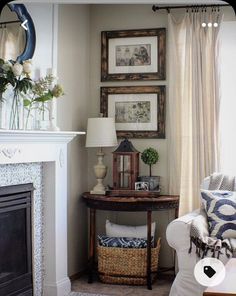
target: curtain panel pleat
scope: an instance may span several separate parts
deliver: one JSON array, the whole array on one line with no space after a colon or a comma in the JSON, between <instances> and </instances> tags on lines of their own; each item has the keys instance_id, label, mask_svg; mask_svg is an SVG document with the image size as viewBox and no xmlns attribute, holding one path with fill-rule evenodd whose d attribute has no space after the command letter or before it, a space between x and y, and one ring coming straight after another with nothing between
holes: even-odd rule
<instances>
[{"instance_id":1,"label":"curtain panel pleat","mask_svg":"<svg viewBox=\"0 0 236 296\"><path fill-rule=\"evenodd\" d=\"M203 178L218 170L219 148L219 107L220 99L217 85L219 80L218 69L218 39L219 27L203 28L201 23L206 19L212 23L220 21L218 15L213 12L197 12L187 12L181 20L177 22L174 18L172 14L168 14L168 29L169 47L168 51L169 59L169 89L168 118L169 125L168 129L169 181L169 194L180 194L180 216L199 207L200 203L199 195L200 185Z\"/></svg>"},{"instance_id":2,"label":"curtain panel pleat","mask_svg":"<svg viewBox=\"0 0 236 296\"><path fill-rule=\"evenodd\" d=\"M22 53L25 47L25 42L26 38L24 29L20 26L16 25L12 25L8 27L4 27L0 28L0 58L1 58L5 60L16 60L18 56Z\"/></svg>"}]
</instances>

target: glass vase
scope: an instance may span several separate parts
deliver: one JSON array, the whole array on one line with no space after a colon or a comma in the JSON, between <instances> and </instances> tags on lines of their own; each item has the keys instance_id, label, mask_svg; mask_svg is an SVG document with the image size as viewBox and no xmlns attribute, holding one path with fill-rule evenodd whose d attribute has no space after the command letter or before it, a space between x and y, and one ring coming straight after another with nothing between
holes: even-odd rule
<instances>
[{"instance_id":1,"label":"glass vase","mask_svg":"<svg viewBox=\"0 0 236 296\"><path fill-rule=\"evenodd\" d=\"M0 92L0 129L4 129L8 128L6 126L6 112L5 108L6 110L5 105L6 105L2 97L2 95Z\"/></svg>"},{"instance_id":2,"label":"glass vase","mask_svg":"<svg viewBox=\"0 0 236 296\"><path fill-rule=\"evenodd\" d=\"M50 130L50 113L49 109L48 102L41 102L43 103L39 103L38 107L38 111L36 117L37 125L37 129L40 130Z\"/></svg>"},{"instance_id":3,"label":"glass vase","mask_svg":"<svg viewBox=\"0 0 236 296\"><path fill-rule=\"evenodd\" d=\"M36 126L36 114L35 116L36 112L35 109L28 108L24 108L24 130L32 130L37 129Z\"/></svg>"},{"instance_id":4,"label":"glass vase","mask_svg":"<svg viewBox=\"0 0 236 296\"><path fill-rule=\"evenodd\" d=\"M23 100L20 95L19 92L15 91L11 99L10 110L9 125L9 129L12 130L19 130L24 129L24 107Z\"/></svg>"}]
</instances>

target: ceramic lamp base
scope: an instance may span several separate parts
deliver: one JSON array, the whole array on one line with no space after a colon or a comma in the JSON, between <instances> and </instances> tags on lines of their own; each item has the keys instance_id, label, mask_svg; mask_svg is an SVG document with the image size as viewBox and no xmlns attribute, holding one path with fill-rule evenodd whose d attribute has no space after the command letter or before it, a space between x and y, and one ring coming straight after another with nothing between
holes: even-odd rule
<instances>
[{"instance_id":1,"label":"ceramic lamp base","mask_svg":"<svg viewBox=\"0 0 236 296\"><path fill-rule=\"evenodd\" d=\"M103 164L103 160L104 154L101 149L100 149L97 154L98 159L98 163L94 166L94 172L97 180L97 184L96 185L90 193L92 194L96 194L103 195L106 193L105 188L105 187L103 184L103 180L105 177L107 173L107 167Z\"/></svg>"},{"instance_id":2,"label":"ceramic lamp base","mask_svg":"<svg viewBox=\"0 0 236 296\"><path fill-rule=\"evenodd\" d=\"M106 193L106 191L96 191L92 190L91 192L90 190L90 194L99 195L105 195Z\"/></svg>"},{"instance_id":3,"label":"ceramic lamp base","mask_svg":"<svg viewBox=\"0 0 236 296\"><path fill-rule=\"evenodd\" d=\"M97 179L97 183L98 182L96 186L89 192L92 194L97 194L104 195L106 193L105 188L102 182L104 180L102 179Z\"/></svg>"}]
</instances>

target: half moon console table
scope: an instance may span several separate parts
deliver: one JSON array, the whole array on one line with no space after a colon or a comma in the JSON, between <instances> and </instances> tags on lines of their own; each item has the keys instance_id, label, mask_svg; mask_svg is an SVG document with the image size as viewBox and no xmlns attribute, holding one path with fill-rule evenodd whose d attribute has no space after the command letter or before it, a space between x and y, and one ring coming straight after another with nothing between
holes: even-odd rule
<instances>
[{"instance_id":1,"label":"half moon console table","mask_svg":"<svg viewBox=\"0 0 236 296\"><path fill-rule=\"evenodd\" d=\"M147 287L150 291L152 289L151 268L151 231L152 215L152 211L159 211L164 210L175 209L175 217L178 218L179 200L179 196L169 195L158 195L157 193L149 191L129 191L123 190L118 191L114 190L115 191L108 191L106 195L99 195L91 194L88 192L83 193L82 197L90 211L90 230L89 263L89 273L88 282L91 283L93 282L93 275L95 258L96 236L95 238L96 228L96 210L118 211L139 212L147 212L147 283Z\"/></svg>"}]
</instances>

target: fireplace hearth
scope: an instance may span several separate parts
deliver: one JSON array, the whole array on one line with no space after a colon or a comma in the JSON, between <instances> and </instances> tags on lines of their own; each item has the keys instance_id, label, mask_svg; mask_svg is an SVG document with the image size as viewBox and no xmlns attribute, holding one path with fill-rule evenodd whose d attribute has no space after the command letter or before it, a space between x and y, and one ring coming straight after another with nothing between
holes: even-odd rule
<instances>
[{"instance_id":1,"label":"fireplace hearth","mask_svg":"<svg viewBox=\"0 0 236 296\"><path fill-rule=\"evenodd\" d=\"M32 230L31 207L31 200L34 188L32 183L20 185L6 186L0 187L0 296L16 296L20 295L25 296L33 296L32 264Z\"/></svg>"}]
</instances>

